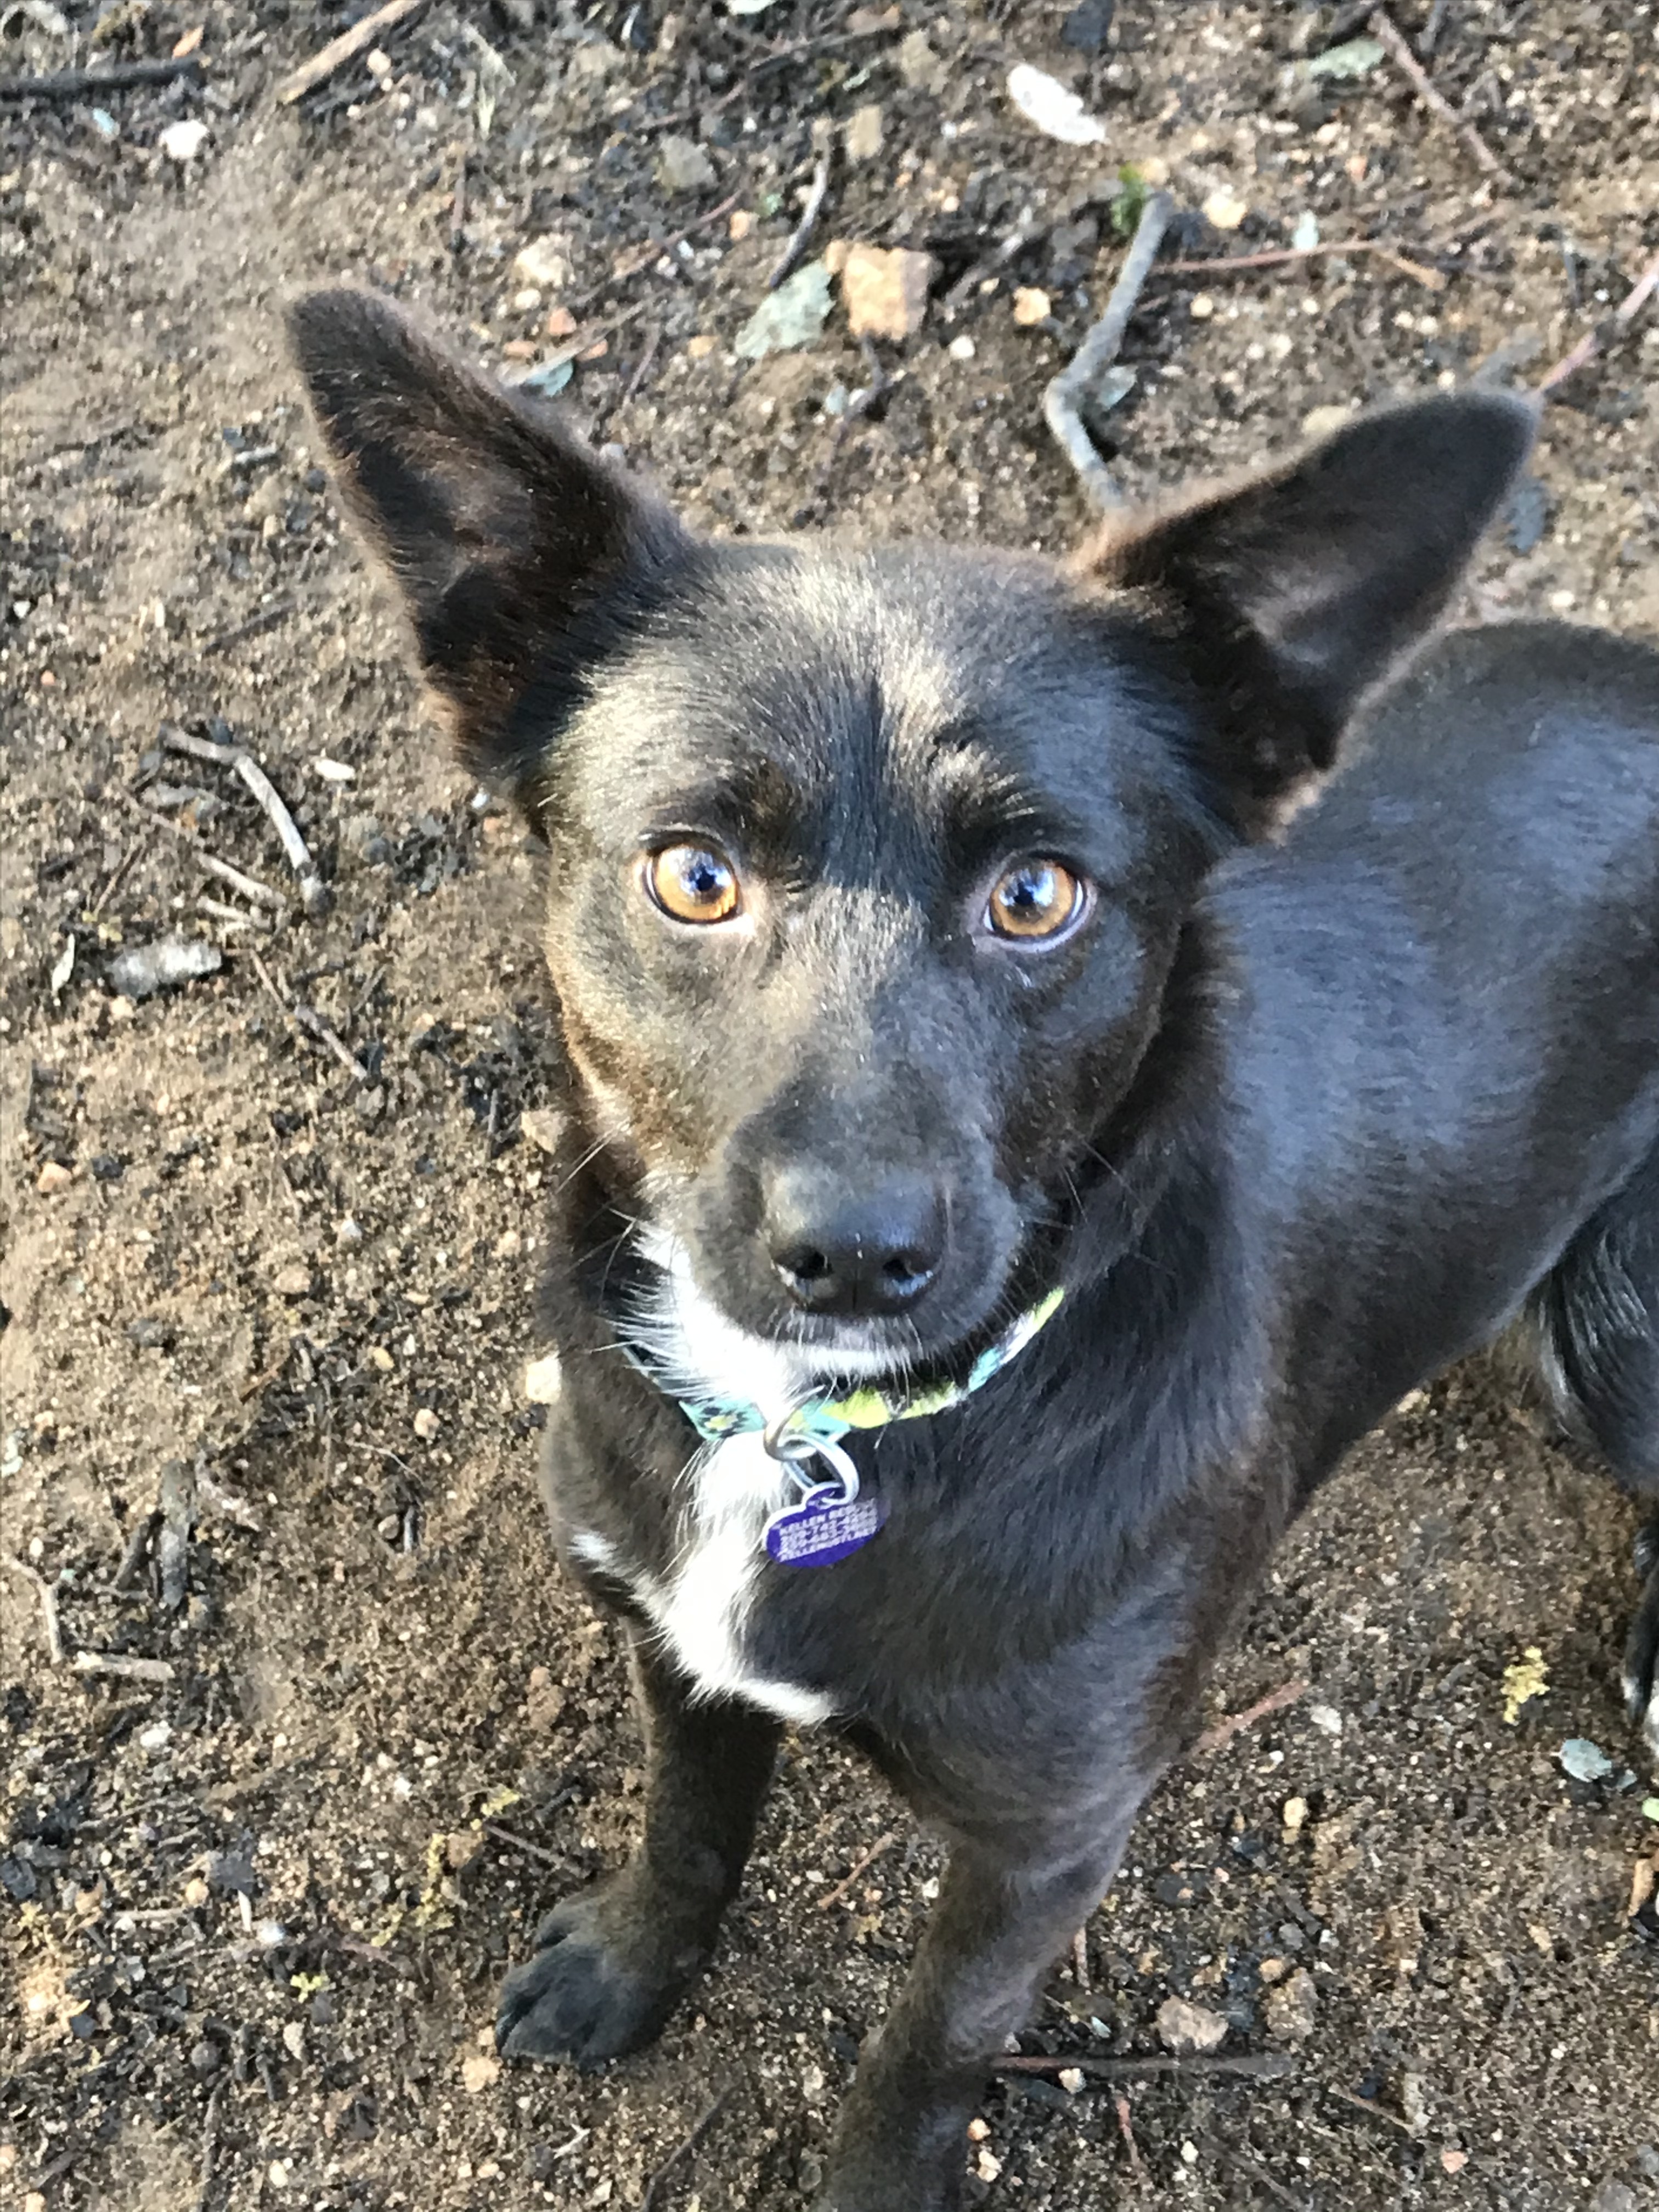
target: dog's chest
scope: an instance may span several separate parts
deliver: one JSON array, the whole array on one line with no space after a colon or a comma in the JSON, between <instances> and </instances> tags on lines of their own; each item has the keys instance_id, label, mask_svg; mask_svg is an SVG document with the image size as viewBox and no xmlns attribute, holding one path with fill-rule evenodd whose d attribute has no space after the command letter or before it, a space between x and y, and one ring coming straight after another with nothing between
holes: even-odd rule
<instances>
[{"instance_id":1,"label":"dog's chest","mask_svg":"<svg viewBox=\"0 0 1659 2212\"><path fill-rule=\"evenodd\" d=\"M791 1571L774 1568L764 1548L767 1523L798 1494L788 1471L752 1431L696 1450L676 1487L665 1545L622 1528L573 1530L567 1540L575 1558L622 1582L653 1626L665 1651L706 1695L741 1697L800 1725L824 1721L836 1711L835 1698L822 1690L763 1674L750 1662L754 1622L769 1581ZM754 1405L769 1420L787 1413L798 1396L799 1379L775 1348L738 1335L672 1279L654 1348L670 1363L685 1397Z\"/></svg>"}]
</instances>

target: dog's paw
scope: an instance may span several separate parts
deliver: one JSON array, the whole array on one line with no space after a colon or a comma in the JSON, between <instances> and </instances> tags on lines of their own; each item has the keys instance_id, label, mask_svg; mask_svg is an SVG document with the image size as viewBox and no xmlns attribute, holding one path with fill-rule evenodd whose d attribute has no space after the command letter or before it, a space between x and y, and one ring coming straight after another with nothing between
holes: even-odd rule
<instances>
[{"instance_id":1,"label":"dog's paw","mask_svg":"<svg viewBox=\"0 0 1659 2212\"><path fill-rule=\"evenodd\" d=\"M708 1942L677 1934L626 1873L561 1904L540 1923L534 1956L509 1972L501 1985L495 2027L496 2049L504 2057L595 2064L639 2048L656 2038L708 1955Z\"/></svg>"},{"instance_id":2,"label":"dog's paw","mask_svg":"<svg viewBox=\"0 0 1659 2212\"><path fill-rule=\"evenodd\" d=\"M1643 1733L1644 1741L1656 1762L1659 1762L1659 1516L1654 1516L1638 1538L1636 1554L1638 1571L1645 1583L1626 1644L1624 1665L1624 1685L1632 1719Z\"/></svg>"}]
</instances>

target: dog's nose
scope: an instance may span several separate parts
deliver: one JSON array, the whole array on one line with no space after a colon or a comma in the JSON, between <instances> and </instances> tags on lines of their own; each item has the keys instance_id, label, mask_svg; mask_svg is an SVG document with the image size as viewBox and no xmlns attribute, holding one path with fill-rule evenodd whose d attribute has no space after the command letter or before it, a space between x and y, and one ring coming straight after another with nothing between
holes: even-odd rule
<instances>
[{"instance_id":1,"label":"dog's nose","mask_svg":"<svg viewBox=\"0 0 1659 2212\"><path fill-rule=\"evenodd\" d=\"M933 1280L944 1254L947 1215L941 1189L920 1176L893 1176L872 1189L854 1193L833 1180L808 1171L791 1171L777 1177L769 1190L764 1232L771 1262L795 1304L813 1314L848 1316L893 1315L912 1307Z\"/></svg>"}]
</instances>

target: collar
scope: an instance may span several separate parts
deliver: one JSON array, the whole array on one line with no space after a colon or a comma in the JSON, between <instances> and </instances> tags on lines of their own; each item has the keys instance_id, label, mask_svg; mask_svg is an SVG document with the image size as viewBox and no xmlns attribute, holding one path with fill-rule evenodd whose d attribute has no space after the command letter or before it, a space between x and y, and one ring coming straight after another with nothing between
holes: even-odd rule
<instances>
[{"instance_id":1,"label":"collar","mask_svg":"<svg viewBox=\"0 0 1659 2212\"><path fill-rule=\"evenodd\" d=\"M769 1449L781 1458L796 1455L789 1451L837 1443L852 1430L878 1430L893 1422L929 1415L959 1404L1007 1365L1050 1320L1063 1301L1064 1288L1057 1285L980 1352L962 1380L863 1387L839 1397L813 1395L799 1403L783 1420L771 1425L759 1407L749 1401L677 1397L648 1354L634 1344L623 1347L631 1363L657 1387L675 1400L701 1437L712 1444L748 1432L767 1434Z\"/></svg>"}]
</instances>

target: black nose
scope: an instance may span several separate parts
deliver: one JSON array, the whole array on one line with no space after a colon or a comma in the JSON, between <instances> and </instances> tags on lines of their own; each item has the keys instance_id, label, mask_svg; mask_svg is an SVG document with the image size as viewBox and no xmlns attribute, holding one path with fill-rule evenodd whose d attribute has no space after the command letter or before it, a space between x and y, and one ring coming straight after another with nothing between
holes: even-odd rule
<instances>
[{"instance_id":1,"label":"black nose","mask_svg":"<svg viewBox=\"0 0 1659 2212\"><path fill-rule=\"evenodd\" d=\"M891 1315L908 1310L921 1297L938 1273L946 1240L946 1214L943 1194L937 1186L921 1177L894 1176L870 1190L849 1190L838 1181L807 1170L781 1174L769 1186L763 1233L773 1266L795 1304L814 1314L848 1316Z\"/></svg>"}]
</instances>

